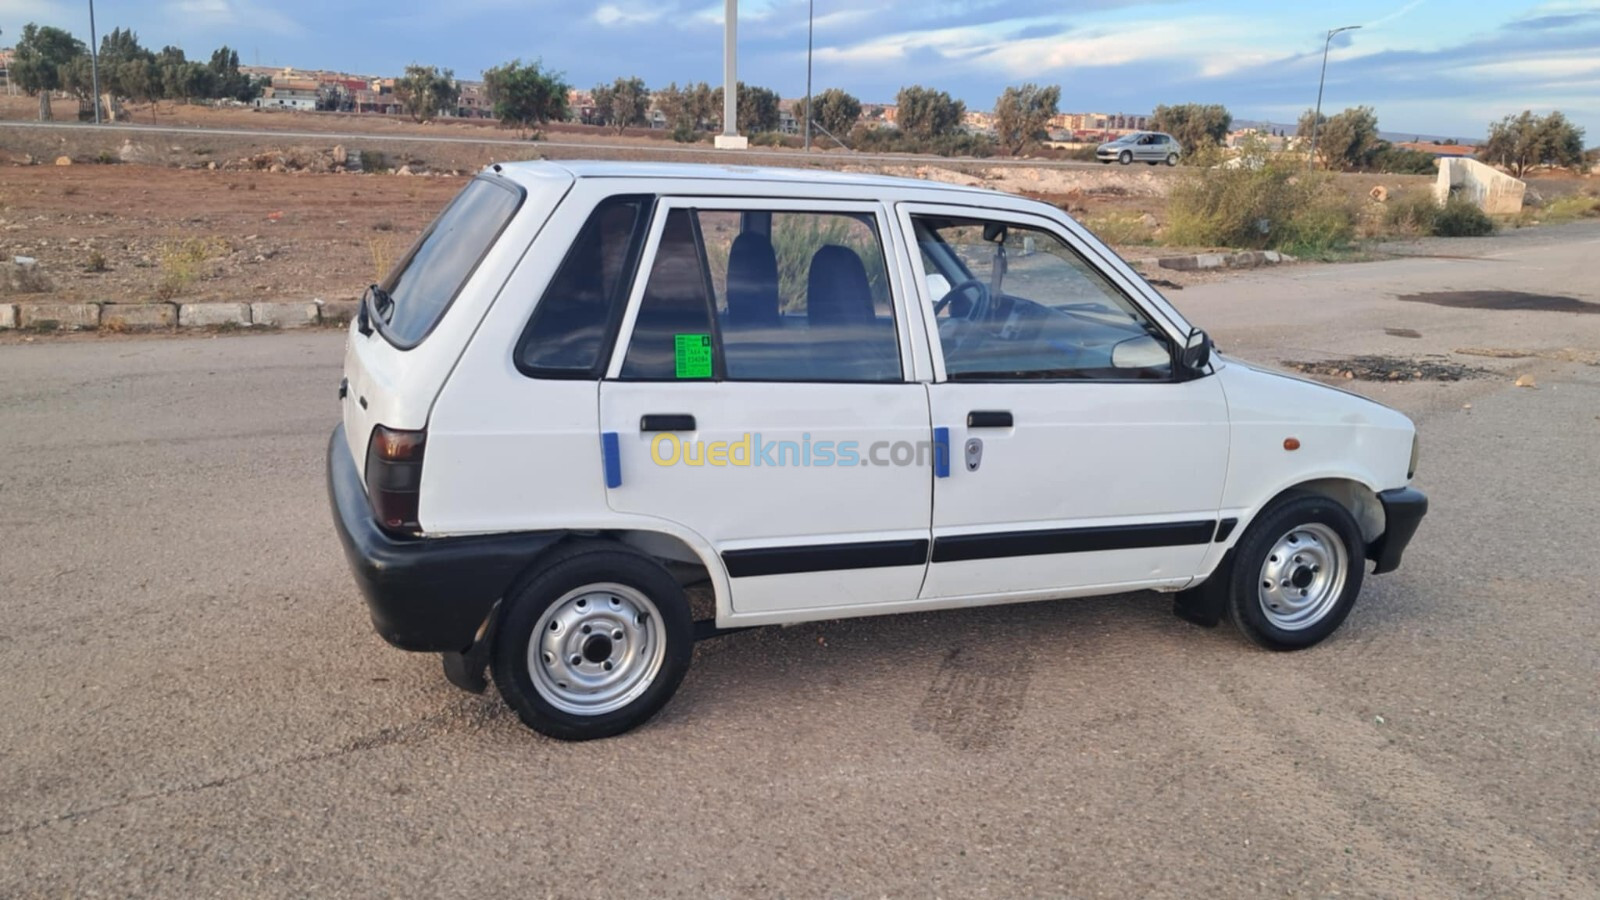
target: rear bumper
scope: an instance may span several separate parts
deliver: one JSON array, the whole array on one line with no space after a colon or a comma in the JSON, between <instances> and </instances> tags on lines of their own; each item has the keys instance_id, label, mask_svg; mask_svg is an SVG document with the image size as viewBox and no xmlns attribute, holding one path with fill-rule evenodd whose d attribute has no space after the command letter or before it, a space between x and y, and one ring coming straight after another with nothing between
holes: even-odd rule
<instances>
[{"instance_id":1,"label":"rear bumper","mask_svg":"<svg viewBox=\"0 0 1600 900\"><path fill-rule=\"evenodd\" d=\"M468 649L493 606L538 553L563 537L562 532L536 532L442 538L400 538L384 533L374 520L341 423L330 437L327 461L327 484L334 521L350 567L367 604L377 633L395 647L412 651L453 652Z\"/></svg>"},{"instance_id":2,"label":"rear bumper","mask_svg":"<svg viewBox=\"0 0 1600 900\"><path fill-rule=\"evenodd\" d=\"M1422 492L1408 487L1379 492L1377 496L1384 509L1386 525L1384 533L1369 546L1367 556L1375 562L1374 574L1387 573L1399 567L1404 551L1417 530L1428 509L1428 499Z\"/></svg>"}]
</instances>

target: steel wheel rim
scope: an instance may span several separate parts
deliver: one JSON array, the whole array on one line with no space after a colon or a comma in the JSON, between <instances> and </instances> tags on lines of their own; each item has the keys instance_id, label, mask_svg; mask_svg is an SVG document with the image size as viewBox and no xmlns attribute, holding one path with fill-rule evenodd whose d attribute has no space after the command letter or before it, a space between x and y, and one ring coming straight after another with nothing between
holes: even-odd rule
<instances>
[{"instance_id":1,"label":"steel wheel rim","mask_svg":"<svg viewBox=\"0 0 1600 900\"><path fill-rule=\"evenodd\" d=\"M566 713L589 716L601 715L623 708L646 691L661 670L666 650L665 626L654 603L633 587L615 583L594 583L569 591L549 606L539 618L528 647L527 664L536 691L546 702Z\"/></svg>"},{"instance_id":2,"label":"steel wheel rim","mask_svg":"<svg viewBox=\"0 0 1600 900\"><path fill-rule=\"evenodd\" d=\"M1257 584L1260 609L1269 623L1283 631L1298 631L1313 627L1333 610L1343 592L1349 567L1349 556L1343 540L1333 529L1320 523L1298 525L1284 534L1272 545L1263 563Z\"/></svg>"}]
</instances>

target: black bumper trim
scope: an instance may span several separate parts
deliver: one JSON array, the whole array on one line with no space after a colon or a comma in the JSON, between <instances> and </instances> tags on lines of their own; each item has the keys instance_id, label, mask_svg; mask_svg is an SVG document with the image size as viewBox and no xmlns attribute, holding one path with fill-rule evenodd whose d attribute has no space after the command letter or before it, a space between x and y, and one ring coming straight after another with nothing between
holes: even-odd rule
<instances>
[{"instance_id":1,"label":"black bumper trim","mask_svg":"<svg viewBox=\"0 0 1600 900\"><path fill-rule=\"evenodd\" d=\"M1415 489L1407 487L1378 492L1377 496L1385 512L1385 532L1367 548L1367 556L1375 562L1374 575L1393 571L1400 565L1403 553L1428 510L1428 499L1423 493Z\"/></svg>"},{"instance_id":2,"label":"black bumper trim","mask_svg":"<svg viewBox=\"0 0 1600 900\"><path fill-rule=\"evenodd\" d=\"M461 652L472 646L479 629L493 607L537 554L562 538L565 532L552 531L441 538L397 538L382 531L374 520L341 423L330 437L327 462L327 484L334 520L349 566L367 603L376 632L391 644L405 650L433 652Z\"/></svg>"}]
</instances>

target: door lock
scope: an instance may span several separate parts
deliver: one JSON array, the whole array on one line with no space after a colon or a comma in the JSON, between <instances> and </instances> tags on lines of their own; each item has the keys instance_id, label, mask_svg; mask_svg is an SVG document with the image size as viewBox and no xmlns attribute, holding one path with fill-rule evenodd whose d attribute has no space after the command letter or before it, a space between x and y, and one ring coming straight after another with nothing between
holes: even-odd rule
<instances>
[{"instance_id":1,"label":"door lock","mask_svg":"<svg viewBox=\"0 0 1600 900\"><path fill-rule=\"evenodd\" d=\"M978 438L969 438L964 446L966 467L970 471L975 471L981 463L983 451L983 441Z\"/></svg>"}]
</instances>

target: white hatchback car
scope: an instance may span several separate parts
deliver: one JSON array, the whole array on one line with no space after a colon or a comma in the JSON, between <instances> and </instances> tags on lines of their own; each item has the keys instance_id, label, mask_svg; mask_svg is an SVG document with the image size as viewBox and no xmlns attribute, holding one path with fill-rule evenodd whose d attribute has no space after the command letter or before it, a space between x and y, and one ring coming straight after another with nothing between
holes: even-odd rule
<instances>
[{"instance_id":1,"label":"white hatchback car","mask_svg":"<svg viewBox=\"0 0 1600 900\"><path fill-rule=\"evenodd\" d=\"M1426 510L1426 498L1408 486L1416 463L1415 428L1405 416L1364 398L1227 359L1124 262L1057 208L1013 196L937 183L819 171L647 164L535 162L492 166L468 185L364 303L347 339L342 421L328 447L329 492L342 542L379 634L400 648L441 653L451 682L481 692L489 670L502 696L534 730L570 740L614 735L644 721L667 702L686 672L694 640L747 626L1147 590L1174 592L1179 615L1212 626L1225 614L1253 641L1275 650L1311 646L1335 630L1353 606L1369 559L1378 573L1394 569ZM715 597L715 618L693 622L684 588L700 584Z\"/></svg>"}]
</instances>

